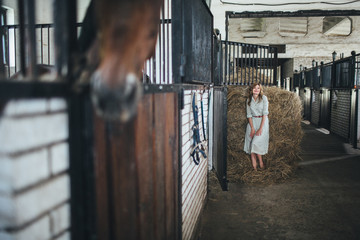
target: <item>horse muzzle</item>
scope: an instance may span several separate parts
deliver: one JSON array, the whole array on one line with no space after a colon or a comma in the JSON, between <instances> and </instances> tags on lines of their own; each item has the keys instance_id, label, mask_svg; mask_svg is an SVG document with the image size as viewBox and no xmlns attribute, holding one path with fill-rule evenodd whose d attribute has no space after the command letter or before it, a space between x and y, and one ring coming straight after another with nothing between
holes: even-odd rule
<instances>
[{"instance_id":1,"label":"horse muzzle","mask_svg":"<svg viewBox=\"0 0 360 240\"><path fill-rule=\"evenodd\" d=\"M101 74L101 71L95 71L91 77L91 97L97 114L107 120L114 121L126 122L132 119L136 114L137 106L142 96L143 92L143 88L139 78L137 78L135 74L131 73L127 74L123 82L114 84L113 86L109 86L104 80Z\"/></svg>"}]
</instances>

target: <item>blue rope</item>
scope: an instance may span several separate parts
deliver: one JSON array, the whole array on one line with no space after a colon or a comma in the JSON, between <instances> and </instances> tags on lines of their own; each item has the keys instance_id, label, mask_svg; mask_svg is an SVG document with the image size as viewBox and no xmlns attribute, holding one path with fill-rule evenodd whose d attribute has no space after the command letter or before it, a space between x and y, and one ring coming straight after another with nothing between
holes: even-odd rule
<instances>
[{"instance_id":1,"label":"blue rope","mask_svg":"<svg viewBox=\"0 0 360 240\"><path fill-rule=\"evenodd\" d=\"M199 165L200 161L200 157L199 153L203 155L204 158L208 158L207 157L203 149L198 146L201 145L199 129L198 114L198 108L195 102L195 93L193 96L192 103L192 107L194 120L194 124L192 128L193 132L193 150L191 154L191 158L192 157L195 164L198 165Z\"/></svg>"}]
</instances>

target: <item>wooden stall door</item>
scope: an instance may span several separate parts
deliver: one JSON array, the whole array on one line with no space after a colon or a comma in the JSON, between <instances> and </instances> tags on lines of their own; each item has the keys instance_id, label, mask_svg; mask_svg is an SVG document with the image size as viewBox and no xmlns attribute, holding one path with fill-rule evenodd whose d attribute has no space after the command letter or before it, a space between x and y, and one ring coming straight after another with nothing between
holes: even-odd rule
<instances>
[{"instance_id":1,"label":"wooden stall door","mask_svg":"<svg viewBox=\"0 0 360 240\"><path fill-rule=\"evenodd\" d=\"M115 122L106 122L99 118L95 117L95 160L97 215L97 235L100 240L124 239L128 240L135 239L179 239L179 220L178 181L179 177L178 166L178 93L159 93L157 94L146 94L138 107L138 112L135 120L126 124L122 124Z\"/></svg>"}]
</instances>

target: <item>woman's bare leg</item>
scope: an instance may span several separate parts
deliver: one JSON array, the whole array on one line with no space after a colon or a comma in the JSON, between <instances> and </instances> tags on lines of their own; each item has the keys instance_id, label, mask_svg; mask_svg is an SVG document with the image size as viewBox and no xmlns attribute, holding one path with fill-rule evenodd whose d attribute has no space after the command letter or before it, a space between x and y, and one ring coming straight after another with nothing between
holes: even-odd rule
<instances>
[{"instance_id":1,"label":"woman's bare leg","mask_svg":"<svg viewBox=\"0 0 360 240\"><path fill-rule=\"evenodd\" d=\"M257 155L257 156L259 160L259 164L261 169L264 169L264 164L262 160L262 155L258 154Z\"/></svg>"},{"instance_id":2,"label":"woman's bare leg","mask_svg":"<svg viewBox=\"0 0 360 240\"><path fill-rule=\"evenodd\" d=\"M257 169L256 154L255 153L251 153L251 158L253 167L256 172Z\"/></svg>"}]
</instances>

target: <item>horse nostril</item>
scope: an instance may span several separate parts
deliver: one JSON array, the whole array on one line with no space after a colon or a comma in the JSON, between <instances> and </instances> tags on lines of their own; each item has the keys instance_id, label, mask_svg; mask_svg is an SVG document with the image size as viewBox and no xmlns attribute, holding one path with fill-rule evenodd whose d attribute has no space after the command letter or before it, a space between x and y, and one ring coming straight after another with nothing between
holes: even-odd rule
<instances>
[{"instance_id":1,"label":"horse nostril","mask_svg":"<svg viewBox=\"0 0 360 240\"><path fill-rule=\"evenodd\" d=\"M124 97L127 101L138 101L137 97L141 96L142 94L142 85L140 82L140 80L135 74L131 73L126 76L125 86Z\"/></svg>"},{"instance_id":2,"label":"horse nostril","mask_svg":"<svg viewBox=\"0 0 360 240\"><path fill-rule=\"evenodd\" d=\"M119 120L125 122L131 119L136 113L137 105L142 95L142 86L140 82L134 74L128 74L125 80L125 83L119 83L112 88L105 84L102 78L101 72L97 71L92 75L91 81L92 91L92 99L97 113L101 116L108 120Z\"/></svg>"}]
</instances>

